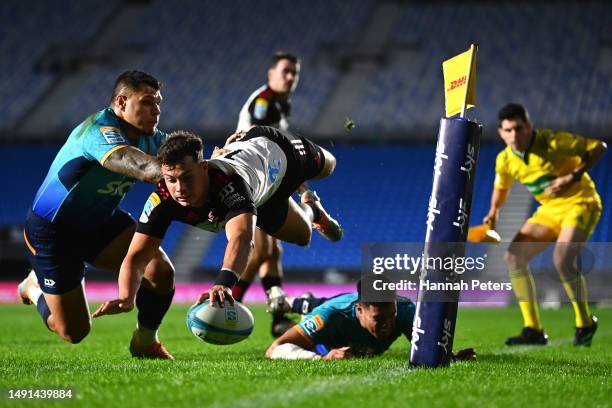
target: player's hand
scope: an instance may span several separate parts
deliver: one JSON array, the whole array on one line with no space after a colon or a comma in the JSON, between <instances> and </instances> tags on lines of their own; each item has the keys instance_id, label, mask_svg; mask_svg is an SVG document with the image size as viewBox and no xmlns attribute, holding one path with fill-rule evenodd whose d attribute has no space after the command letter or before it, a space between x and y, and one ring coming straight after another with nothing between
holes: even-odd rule
<instances>
[{"instance_id":1,"label":"player's hand","mask_svg":"<svg viewBox=\"0 0 612 408\"><path fill-rule=\"evenodd\" d=\"M223 147L227 146L232 143L241 139L247 133L245 132L237 132L229 136L225 143L225 146Z\"/></svg>"},{"instance_id":2,"label":"player's hand","mask_svg":"<svg viewBox=\"0 0 612 408\"><path fill-rule=\"evenodd\" d=\"M106 315L124 313L131 311L134 307L134 302L130 300L120 299L116 299L114 300L108 301L102 304L92 315L94 318Z\"/></svg>"},{"instance_id":3,"label":"player's hand","mask_svg":"<svg viewBox=\"0 0 612 408\"><path fill-rule=\"evenodd\" d=\"M219 146L215 146L211 155L210 159L213 159L224 155L229 152L229 150L222 148L217 147Z\"/></svg>"},{"instance_id":4,"label":"player's hand","mask_svg":"<svg viewBox=\"0 0 612 408\"><path fill-rule=\"evenodd\" d=\"M472 348L466 348L468 349L464 349L457 351L459 352L453 352L453 361L471 361L476 360L477 356L476 351Z\"/></svg>"},{"instance_id":5,"label":"player's hand","mask_svg":"<svg viewBox=\"0 0 612 408\"><path fill-rule=\"evenodd\" d=\"M352 357L352 355L350 350L350 346L347 346L339 348L330 350L327 355L325 355L322 359L326 360L341 359L346 359Z\"/></svg>"},{"instance_id":6,"label":"player's hand","mask_svg":"<svg viewBox=\"0 0 612 408\"><path fill-rule=\"evenodd\" d=\"M497 211L493 211L493 212L490 211L483 219L483 224L485 224L489 225L489 228L494 230L496 226L497 218Z\"/></svg>"},{"instance_id":7,"label":"player's hand","mask_svg":"<svg viewBox=\"0 0 612 408\"><path fill-rule=\"evenodd\" d=\"M216 301L220 307L224 307L225 300L228 301L230 305L234 306L234 300L231 294L231 289L227 287L220 285L215 285L206 292L204 292L197 298L196 304L200 304L209 299L211 299L211 304L214 308Z\"/></svg>"},{"instance_id":8,"label":"player's hand","mask_svg":"<svg viewBox=\"0 0 612 408\"><path fill-rule=\"evenodd\" d=\"M560 195L569 188L574 180L572 173L567 175L558 177L554 179L549 183L544 192L551 197L556 197Z\"/></svg>"}]
</instances>

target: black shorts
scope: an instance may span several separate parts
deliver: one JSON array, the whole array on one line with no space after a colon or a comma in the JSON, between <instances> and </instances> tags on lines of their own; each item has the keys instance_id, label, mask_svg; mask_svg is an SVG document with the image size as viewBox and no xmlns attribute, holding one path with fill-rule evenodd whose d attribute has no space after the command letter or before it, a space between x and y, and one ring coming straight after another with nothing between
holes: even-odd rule
<instances>
[{"instance_id":1,"label":"black shorts","mask_svg":"<svg viewBox=\"0 0 612 408\"><path fill-rule=\"evenodd\" d=\"M321 147L307 139L272 127L258 126L248 131L246 135L240 140L244 141L258 137L265 137L276 143L282 150L287 158L287 165L285 174L278 189L266 202L257 209L257 226L271 235L278 231L284 223L288 212L288 200L301 184L317 176L322 170L325 164L325 158Z\"/></svg>"},{"instance_id":2,"label":"black shorts","mask_svg":"<svg viewBox=\"0 0 612 408\"><path fill-rule=\"evenodd\" d=\"M136 225L136 221L125 211L116 209L111 217L98 227L87 230L81 230L59 226L35 214L30 210L27 216L24 231L24 237L28 249L27 253L31 265L35 272L42 291L51 294L60 294L65 293L79 286L84 276L84 262L92 263L104 248L108 245L127 228ZM125 254L116 254L121 257Z\"/></svg>"}]
</instances>

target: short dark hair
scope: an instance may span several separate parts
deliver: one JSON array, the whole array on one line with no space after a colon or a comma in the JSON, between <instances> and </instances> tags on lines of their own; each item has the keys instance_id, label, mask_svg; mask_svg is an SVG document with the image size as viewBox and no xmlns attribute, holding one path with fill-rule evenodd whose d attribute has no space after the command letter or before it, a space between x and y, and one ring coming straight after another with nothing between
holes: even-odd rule
<instances>
[{"instance_id":1,"label":"short dark hair","mask_svg":"<svg viewBox=\"0 0 612 408\"><path fill-rule=\"evenodd\" d=\"M524 106L520 104L516 103L508 103L498 111L498 126L501 127L502 120L514 120L519 119L526 123L530 121L528 112Z\"/></svg>"},{"instance_id":2,"label":"short dark hair","mask_svg":"<svg viewBox=\"0 0 612 408\"><path fill-rule=\"evenodd\" d=\"M127 88L132 92L139 89L143 85L149 86L156 90L160 90L162 86L161 82L150 74L136 70L128 70L119 75L115 82L111 102L112 103L116 97L120 93L122 89Z\"/></svg>"},{"instance_id":3,"label":"short dark hair","mask_svg":"<svg viewBox=\"0 0 612 408\"><path fill-rule=\"evenodd\" d=\"M271 60L270 68L275 68L280 60L286 59L290 61L295 64L299 64L300 62L299 58L294 54L289 52L283 51L278 51L276 52L275 52Z\"/></svg>"},{"instance_id":4,"label":"short dark hair","mask_svg":"<svg viewBox=\"0 0 612 408\"><path fill-rule=\"evenodd\" d=\"M365 275L357 282L358 302L359 303L364 306L373 306L382 305L395 302L397 297L395 290L384 290L376 291L375 297L378 299L372 300L373 294L372 294L374 283L375 281L379 280L385 283L391 283L388 279L381 275Z\"/></svg>"},{"instance_id":5,"label":"short dark hair","mask_svg":"<svg viewBox=\"0 0 612 408\"><path fill-rule=\"evenodd\" d=\"M159 147L157 155L160 164L170 166L174 166L182 162L186 156L192 157L197 162L203 162L203 143L200 137L193 133L183 130L179 130L171 133L165 141Z\"/></svg>"}]
</instances>

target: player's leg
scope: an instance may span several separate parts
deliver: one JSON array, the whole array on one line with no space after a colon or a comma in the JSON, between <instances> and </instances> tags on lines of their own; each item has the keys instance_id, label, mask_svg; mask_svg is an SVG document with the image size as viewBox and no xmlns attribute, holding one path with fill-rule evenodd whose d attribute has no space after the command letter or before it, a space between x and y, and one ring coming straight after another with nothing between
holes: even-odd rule
<instances>
[{"instance_id":1,"label":"player's leg","mask_svg":"<svg viewBox=\"0 0 612 408\"><path fill-rule=\"evenodd\" d=\"M322 147L317 145L317 148L320 149L323 159L323 165L319 172L315 176L310 179L313 180L319 180L325 178L329 176L334 172L336 165L336 160L332 153L331 153Z\"/></svg>"},{"instance_id":2,"label":"player's leg","mask_svg":"<svg viewBox=\"0 0 612 408\"><path fill-rule=\"evenodd\" d=\"M312 212L307 209L305 210L295 202L292 198L288 198L286 202L284 221L280 227L270 234L283 241L293 243L301 246L305 246L309 244L311 239L312 234L311 225L313 217Z\"/></svg>"},{"instance_id":3,"label":"player's leg","mask_svg":"<svg viewBox=\"0 0 612 408\"><path fill-rule=\"evenodd\" d=\"M588 292L585 278L581 268L580 253L589 237L595 228L601 214L601 209L597 207L592 208L588 206L574 206L568 213L558 238L553 255L553 260L565 290L572 304L575 314L575 322L576 330L574 344L590 346L594 334L597 329L597 318L591 314L588 304Z\"/></svg>"},{"instance_id":4,"label":"player's leg","mask_svg":"<svg viewBox=\"0 0 612 408\"><path fill-rule=\"evenodd\" d=\"M266 257L260 265L259 271L260 281L264 291L269 299L276 294L274 290L281 290L283 274L281 261L282 257L282 249L281 242L277 239L265 233L267 242L266 247L269 251L266 251ZM272 318L271 333L273 337L279 337L283 334L295 324L292 320L285 316L285 312L279 311L274 311L270 310L272 314Z\"/></svg>"},{"instance_id":5,"label":"player's leg","mask_svg":"<svg viewBox=\"0 0 612 408\"><path fill-rule=\"evenodd\" d=\"M137 325L130 344L130 350L134 356L152 358L171 359L172 357L159 342L158 335L158 330L164 316L170 307L174 293L174 267L162 248L159 248L154 257L146 267L142 282L136 296L136 306L138 310ZM125 212L117 210L112 218L105 225L99 233L103 245L92 246L92 264L99 268L118 272L128 249L136 227L135 220Z\"/></svg>"},{"instance_id":6,"label":"player's leg","mask_svg":"<svg viewBox=\"0 0 612 408\"><path fill-rule=\"evenodd\" d=\"M535 284L531 273L528 267L529 262L539 253L543 251L556 237L556 232L543 224L533 223L528 221L517 234L504 255L514 292L517 298L523 319L523 330L519 336L508 338L505 343L509 345L520 344L547 344L547 338L543 331L538 308ZM536 245L527 245L532 242Z\"/></svg>"},{"instance_id":7,"label":"player's leg","mask_svg":"<svg viewBox=\"0 0 612 408\"><path fill-rule=\"evenodd\" d=\"M174 268L168 256L160 247L152 260L147 264L141 285L136 296L136 306L138 310L137 325L130 343L130 351L133 357L160 359L175 359L172 355L167 351L158 338L158 331L164 317L171 305L175 291Z\"/></svg>"},{"instance_id":8,"label":"player's leg","mask_svg":"<svg viewBox=\"0 0 612 408\"><path fill-rule=\"evenodd\" d=\"M232 289L232 295L236 301L242 302L247 290L250 286L263 263L272 255L272 249L270 243L272 238L258 227L255 231L254 246L249 258L247 265L238 282Z\"/></svg>"},{"instance_id":9,"label":"player's leg","mask_svg":"<svg viewBox=\"0 0 612 408\"><path fill-rule=\"evenodd\" d=\"M80 255L79 239L68 233L60 231L51 223L37 216L30 212L26 220L24 234L24 239L28 249L28 258L33 269L25 280L18 287L19 294L23 302L35 304L46 326L65 340L72 343L78 343L86 337L91 327L91 320L82 282L84 273L84 265Z\"/></svg>"},{"instance_id":10,"label":"player's leg","mask_svg":"<svg viewBox=\"0 0 612 408\"><path fill-rule=\"evenodd\" d=\"M339 241L343 235L343 230L338 221L332 217L323 207L320 199L314 190L304 190L301 185L300 196L301 206L303 210L307 212L312 221L312 225L322 236L331 241ZM305 169L306 177L311 180L316 180L325 178L331 175L335 169L336 165L336 159L329 151L307 140L303 140L306 148L312 158L311 162L305 165Z\"/></svg>"}]
</instances>

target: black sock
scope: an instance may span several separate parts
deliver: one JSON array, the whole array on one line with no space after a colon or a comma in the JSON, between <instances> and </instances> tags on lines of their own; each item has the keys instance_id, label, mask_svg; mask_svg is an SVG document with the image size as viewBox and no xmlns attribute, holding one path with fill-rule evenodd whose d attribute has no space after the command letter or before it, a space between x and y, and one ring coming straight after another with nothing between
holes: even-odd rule
<instances>
[{"instance_id":1,"label":"black sock","mask_svg":"<svg viewBox=\"0 0 612 408\"><path fill-rule=\"evenodd\" d=\"M313 203L307 202L309 203L304 203L310 207L313 213L313 222L317 222L321 217L321 212L318 206L314 203Z\"/></svg>"},{"instance_id":2,"label":"black sock","mask_svg":"<svg viewBox=\"0 0 612 408\"><path fill-rule=\"evenodd\" d=\"M237 301L241 303L246 293L252 282L241 280L239 280L234 286L232 289L232 297Z\"/></svg>"},{"instance_id":3,"label":"black sock","mask_svg":"<svg viewBox=\"0 0 612 408\"><path fill-rule=\"evenodd\" d=\"M175 292L174 287L169 293L161 294L155 292L141 285L136 296L136 305L138 309L138 319L139 327L144 327L153 330L157 330L161 324L163 318L170 306Z\"/></svg>"},{"instance_id":4,"label":"black sock","mask_svg":"<svg viewBox=\"0 0 612 408\"><path fill-rule=\"evenodd\" d=\"M42 318L44 323L47 327L49 329L48 323L48 319L51 314L51 313L46 302L44 295L40 295L36 306L39 313Z\"/></svg>"},{"instance_id":5,"label":"black sock","mask_svg":"<svg viewBox=\"0 0 612 408\"><path fill-rule=\"evenodd\" d=\"M266 294L268 290L269 290L274 286L281 286L282 282L282 278L278 277L270 277L266 276L266 277L261 278L261 284Z\"/></svg>"},{"instance_id":6,"label":"black sock","mask_svg":"<svg viewBox=\"0 0 612 408\"><path fill-rule=\"evenodd\" d=\"M292 312L304 315L310 313L313 309L322 304L328 300L327 298L320 298L310 297L308 298L295 298L292 305Z\"/></svg>"}]
</instances>

